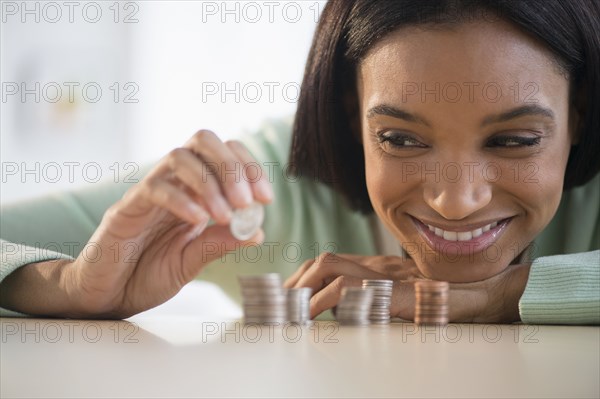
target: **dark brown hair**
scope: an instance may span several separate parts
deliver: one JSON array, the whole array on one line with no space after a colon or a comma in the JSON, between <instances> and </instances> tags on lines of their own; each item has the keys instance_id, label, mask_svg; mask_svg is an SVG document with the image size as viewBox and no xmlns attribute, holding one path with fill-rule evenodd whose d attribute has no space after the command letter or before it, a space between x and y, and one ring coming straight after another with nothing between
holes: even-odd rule
<instances>
[{"instance_id":1,"label":"dark brown hair","mask_svg":"<svg viewBox=\"0 0 600 399\"><path fill-rule=\"evenodd\" d=\"M569 77L573 101L577 98L583 100L577 106L581 116L578 133L579 141L571 149L564 179L564 190L586 183L600 171L600 2L590 0L330 0L324 9L313 40L306 66L294 124L290 159L292 172L297 175L313 177L343 194L353 208L369 214L372 210L366 187L363 148L356 136L358 106L355 79L357 65L373 45L386 35L399 28L412 25L460 23L469 20L486 18L507 20L544 43L555 56L555 60Z\"/></svg>"}]
</instances>

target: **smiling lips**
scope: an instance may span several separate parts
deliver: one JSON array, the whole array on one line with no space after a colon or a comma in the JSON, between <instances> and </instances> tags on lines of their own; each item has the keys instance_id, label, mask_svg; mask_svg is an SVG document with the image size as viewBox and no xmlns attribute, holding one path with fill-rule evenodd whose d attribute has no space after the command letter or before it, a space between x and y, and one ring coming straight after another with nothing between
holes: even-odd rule
<instances>
[{"instance_id":1,"label":"smiling lips","mask_svg":"<svg viewBox=\"0 0 600 399\"><path fill-rule=\"evenodd\" d=\"M469 231L458 232L456 231L449 231L426 224L430 231L434 232L435 235L449 241L468 241L472 239L480 236L484 233L497 226L499 222L493 222L482 227Z\"/></svg>"},{"instance_id":2,"label":"smiling lips","mask_svg":"<svg viewBox=\"0 0 600 399\"><path fill-rule=\"evenodd\" d=\"M435 251L451 255L463 255L472 254L483 250L494 244L498 239L512 219L512 217L500 220L469 230L458 231L450 230L446 230L439 227L427 224L413 217L412 219L421 235L430 247Z\"/></svg>"}]
</instances>

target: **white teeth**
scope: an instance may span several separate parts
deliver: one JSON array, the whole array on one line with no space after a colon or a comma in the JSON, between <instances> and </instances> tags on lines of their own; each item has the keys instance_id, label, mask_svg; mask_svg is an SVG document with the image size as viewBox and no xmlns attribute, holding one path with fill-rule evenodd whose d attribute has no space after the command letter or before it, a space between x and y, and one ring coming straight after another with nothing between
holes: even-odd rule
<instances>
[{"instance_id":1,"label":"white teeth","mask_svg":"<svg viewBox=\"0 0 600 399\"><path fill-rule=\"evenodd\" d=\"M460 232L448 231L435 227L431 225L427 225L430 231L434 232L435 235L449 241L467 241L480 236L484 233L497 226L499 222L494 222L484 226L471 231Z\"/></svg>"},{"instance_id":2,"label":"white teeth","mask_svg":"<svg viewBox=\"0 0 600 399\"><path fill-rule=\"evenodd\" d=\"M466 232L459 232L457 233L458 241L466 241L471 240L473 236L472 233L473 232L468 231Z\"/></svg>"},{"instance_id":3,"label":"white teeth","mask_svg":"<svg viewBox=\"0 0 600 399\"><path fill-rule=\"evenodd\" d=\"M458 237L458 236L457 232L449 231L444 231L443 234L443 238L446 240L453 241L457 241Z\"/></svg>"}]
</instances>

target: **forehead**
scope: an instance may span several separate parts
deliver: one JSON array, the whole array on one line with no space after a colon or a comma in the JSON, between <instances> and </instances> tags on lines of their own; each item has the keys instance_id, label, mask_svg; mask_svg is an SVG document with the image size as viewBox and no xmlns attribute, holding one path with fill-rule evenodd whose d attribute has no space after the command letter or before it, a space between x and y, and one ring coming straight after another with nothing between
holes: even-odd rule
<instances>
[{"instance_id":1,"label":"forehead","mask_svg":"<svg viewBox=\"0 0 600 399\"><path fill-rule=\"evenodd\" d=\"M553 92L564 89L566 78L556 63L552 53L542 44L507 22L500 20L493 22L472 22L454 25L440 25L409 27L401 28L389 34L371 48L360 64L358 70L359 89L365 94L371 93L388 100L398 94L402 85L429 83L428 88L433 88L436 83L443 85L454 82L460 85L498 85L504 88L506 98L515 98L514 93L509 93L511 87L520 88L533 84L539 89L541 95L545 92Z\"/></svg>"}]
</instances>

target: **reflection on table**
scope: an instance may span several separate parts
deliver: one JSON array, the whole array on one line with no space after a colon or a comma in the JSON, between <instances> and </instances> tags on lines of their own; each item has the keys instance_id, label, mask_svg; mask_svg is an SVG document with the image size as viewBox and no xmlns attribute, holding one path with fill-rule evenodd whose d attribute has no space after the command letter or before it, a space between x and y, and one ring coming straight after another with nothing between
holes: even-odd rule
<instances>
[{"instance_id":1,"label":"reflection on table","mask_svg":"<svg viewBox=\"0 0 600 399\"><path fill-rule=\"evenodd\" d=\"M108 321L4 318L0 320L2 334L1 351L1 397L191 397L229 397L236 396L271 397L443 397L598 397L600 393L600 327L450 324L444 327L429 327L397 322L387 326L348 327L327 321L317 321L302 327L290 324L276 325L244 325L239 318L239 307L221 300L220 318L208 311L195 313L193 304L206 307L206 289L201 285L193 285L165 305L123 321Z\"/></svg>"}]
</instances>

